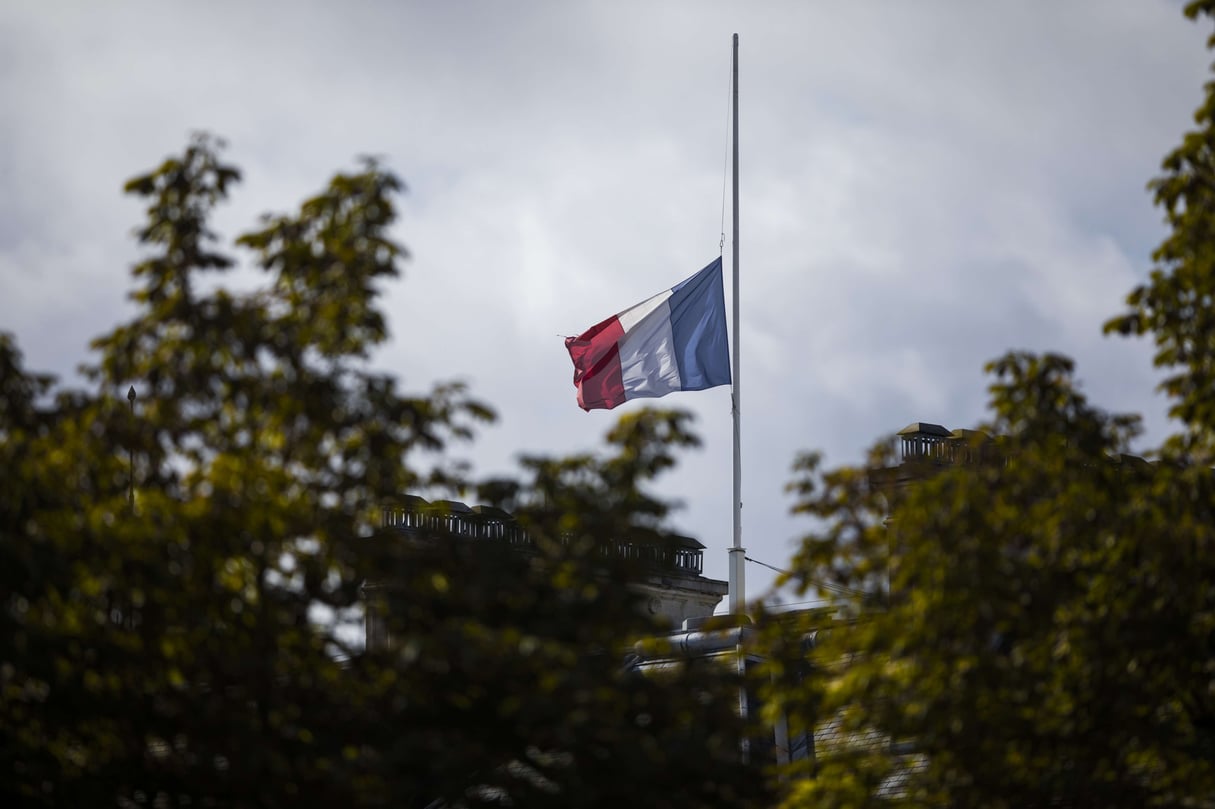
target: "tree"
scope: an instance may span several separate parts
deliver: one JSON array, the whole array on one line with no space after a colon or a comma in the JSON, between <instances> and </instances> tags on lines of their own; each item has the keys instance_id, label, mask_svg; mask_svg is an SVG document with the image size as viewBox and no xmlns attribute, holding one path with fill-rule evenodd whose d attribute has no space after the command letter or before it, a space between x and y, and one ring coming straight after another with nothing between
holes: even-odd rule
<instances>
[{"instance_id":1,"label":"tree","mask_svg":"<svg viewBox=\"0 0 1215 809\"><path fill-rule=\"evenodd\" d=\"M1163 174L1150 184L1173 230L1155 254L1157 265L1149 281L1129 294L1128 312L1110 321L1106 331L1153 336L1157 365L1173 371L1163 384L1181 426L1150 464L1124 455L1138 428L1137 417L1106 414L1077 392L1070 359L1013 352L990 364L993 444L970 446L966 464L904 463L916 482L896 487L882 471L897 464L888 443L876 448L867 467L822 472L816 456L803 456L794 483L799 510L820 521L801 546L793 567L804 591L817 579L859 593L828 620L807 618L801 630L819 629L810 672L787 641L771 640L773 701L832 731L785 795L788 806L1207 806L1215 797L1215 480L1211 467L1215 430L1215 197L1215 82L1195 117L1200 127L1163 161ZM1189 17L1215 16L1215 4L1206 0L1186 6Z\"/></svg>"},{"instance_id":2,"label":"tree","mask_svg":"<svg viewBox=\"0 0 1215 809\"><path fill-rule=\"evenodd\" d=\"M404 251L389 235L399 180L372 160L334 180L293 214L270 217L237 240L266 276L253 293L229 292L214 275L233 266L207 222L239 178L214 139L200 135L184 151L126 186L147 203L132 320L94 342L97 360L86 369L94 391L64 390L25 370L13 339L0 337L0 799L5 805L122 806L501 805L747 806L764 794L736 754L741 725L717 689L735 687L721 672L689 666L657 678L630 677L623 668L624 648L654 628L623 581L635 571L597 551L624 531L661 537L668 506L644 493L649 481L673 463L673 451L695 443L684 414L644 411L622 421L611 436L612 454L568 459L532 458L519 479L485 483L484 495L513 508L536 542L527 556L435 535L422 544L406 542L378 524L379 505L405 491L473 485L442 465L442 450L493 414L457 385L405 397L392 377L372 371L366 359L388 331L376 301L381 283L396 276ZM397 643L369 650L356 640L367 578L391 582L371 609L383 609ZM135 387L139 412L122 399Z\"/></svg>"}]
</instances>

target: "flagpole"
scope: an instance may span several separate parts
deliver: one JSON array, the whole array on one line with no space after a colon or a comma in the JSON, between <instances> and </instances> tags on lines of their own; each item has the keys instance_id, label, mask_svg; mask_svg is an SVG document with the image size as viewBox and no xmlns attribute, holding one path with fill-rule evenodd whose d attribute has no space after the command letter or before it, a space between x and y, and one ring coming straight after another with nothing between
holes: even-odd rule
<instances>
[{"instance_id":1,"label":"flagpole","mask_svg":"<svg viewBox=\"0 0 1215 809\"><path fill-rule=\"evenodd\" d=\"M733 344L732 405L733 427L733 544L729 552L729 606L731 615L743 615L745 608L745 549L742 545L741 506L741 438L739 292L739 222L738 69L738 52L739 38L736 32L733 37L732 85L732 131L733 229L732 252L733 280Z\"/></svg>"}]
</instances>

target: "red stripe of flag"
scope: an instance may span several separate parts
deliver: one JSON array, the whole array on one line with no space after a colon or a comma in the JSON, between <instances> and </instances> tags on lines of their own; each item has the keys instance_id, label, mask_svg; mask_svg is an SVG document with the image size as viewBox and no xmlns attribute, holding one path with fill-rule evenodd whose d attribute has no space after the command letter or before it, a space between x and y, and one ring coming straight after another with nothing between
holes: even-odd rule
<instances>
[{"instance_id":1,"label":"red stripe of flag","mask_svg":"<svg viewBox=\"0 0 1215 809\"><path fill-rule=\"evenodd\" d=\"M578 391L578 403L584 410L613 408L626 401L619 355L619 342L625 333L617 316L612 316L578 336L566 338L565 343L575 367L574 383Z\"/></svg>"}]
</instances>

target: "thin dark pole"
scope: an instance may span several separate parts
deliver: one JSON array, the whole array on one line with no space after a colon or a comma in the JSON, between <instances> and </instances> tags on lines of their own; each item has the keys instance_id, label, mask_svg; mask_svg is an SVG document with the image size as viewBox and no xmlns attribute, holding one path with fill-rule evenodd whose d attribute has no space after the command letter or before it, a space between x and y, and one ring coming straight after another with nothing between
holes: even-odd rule
<instances>
[{"instance_id":1,"label":"thin dark pole","mask_svg":"<svg viewBox=\"0 0 1215 809\"><path fill-rule=\"evenodd\" d=\"M137 395L133 385L129 389L127 396L129 403L132 429L129 448L129 506L132 513L134 512L134 432L135 418L134 405Z\"/></svg>"}]
</instances>

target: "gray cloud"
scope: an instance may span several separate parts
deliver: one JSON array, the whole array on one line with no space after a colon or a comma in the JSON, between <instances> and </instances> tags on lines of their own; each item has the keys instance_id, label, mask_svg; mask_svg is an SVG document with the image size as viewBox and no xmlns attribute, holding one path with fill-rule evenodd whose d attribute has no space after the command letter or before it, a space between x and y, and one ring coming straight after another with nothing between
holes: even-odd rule
<instances>
[{"instance_id":1,"label":"gray cloud","mask_svg":"<svg viewBox=\"0 0 1215 809\"><path fill-rule=\"evenodd\" d=\"M88 339L127 315L125 270L139 253L129 236L140 209L118 193L124 179L181 146L189 131L203 127L228 137L246 180L216 222L229 237L263 211L290 208L360 153L382 154L409 184L398 236L413 253L403 282L386 291L394 338L376 360L415 389L456 376L498 407L503 420L462 453L484 471L502 471L519 450L560 452L593 447L614 416L577 410L560 335L575 332L691 274L715 255L720 231L730 33L742 34L742 300L745 529L750 555L780 565L801 525L789 519L782 486L796 448L821 446L835 462L854 461L873 439L918 419L966 427L984 418L982 362L1012 347L1071 352L1093 397L1112 409L1146 411L1154 439L1166 429L1146 346L1101 338L1100 325L1149 266L1148 253L1164 232L1142 187L1189 122L1207 72L1202 29L1183 20L1174 4L1123 1L1041 5L724 3L222 3L6 4L0 11L0 183L0 326L16 331L33 366L69 373ZM687 503L678 525L709 544L708 573L724 578L730 531L730 395L723 389L662 401L696 411L707 444L663 488ZM771 579L767 570L752 569L753 592Z\"/></svg>"}]
</instances>

